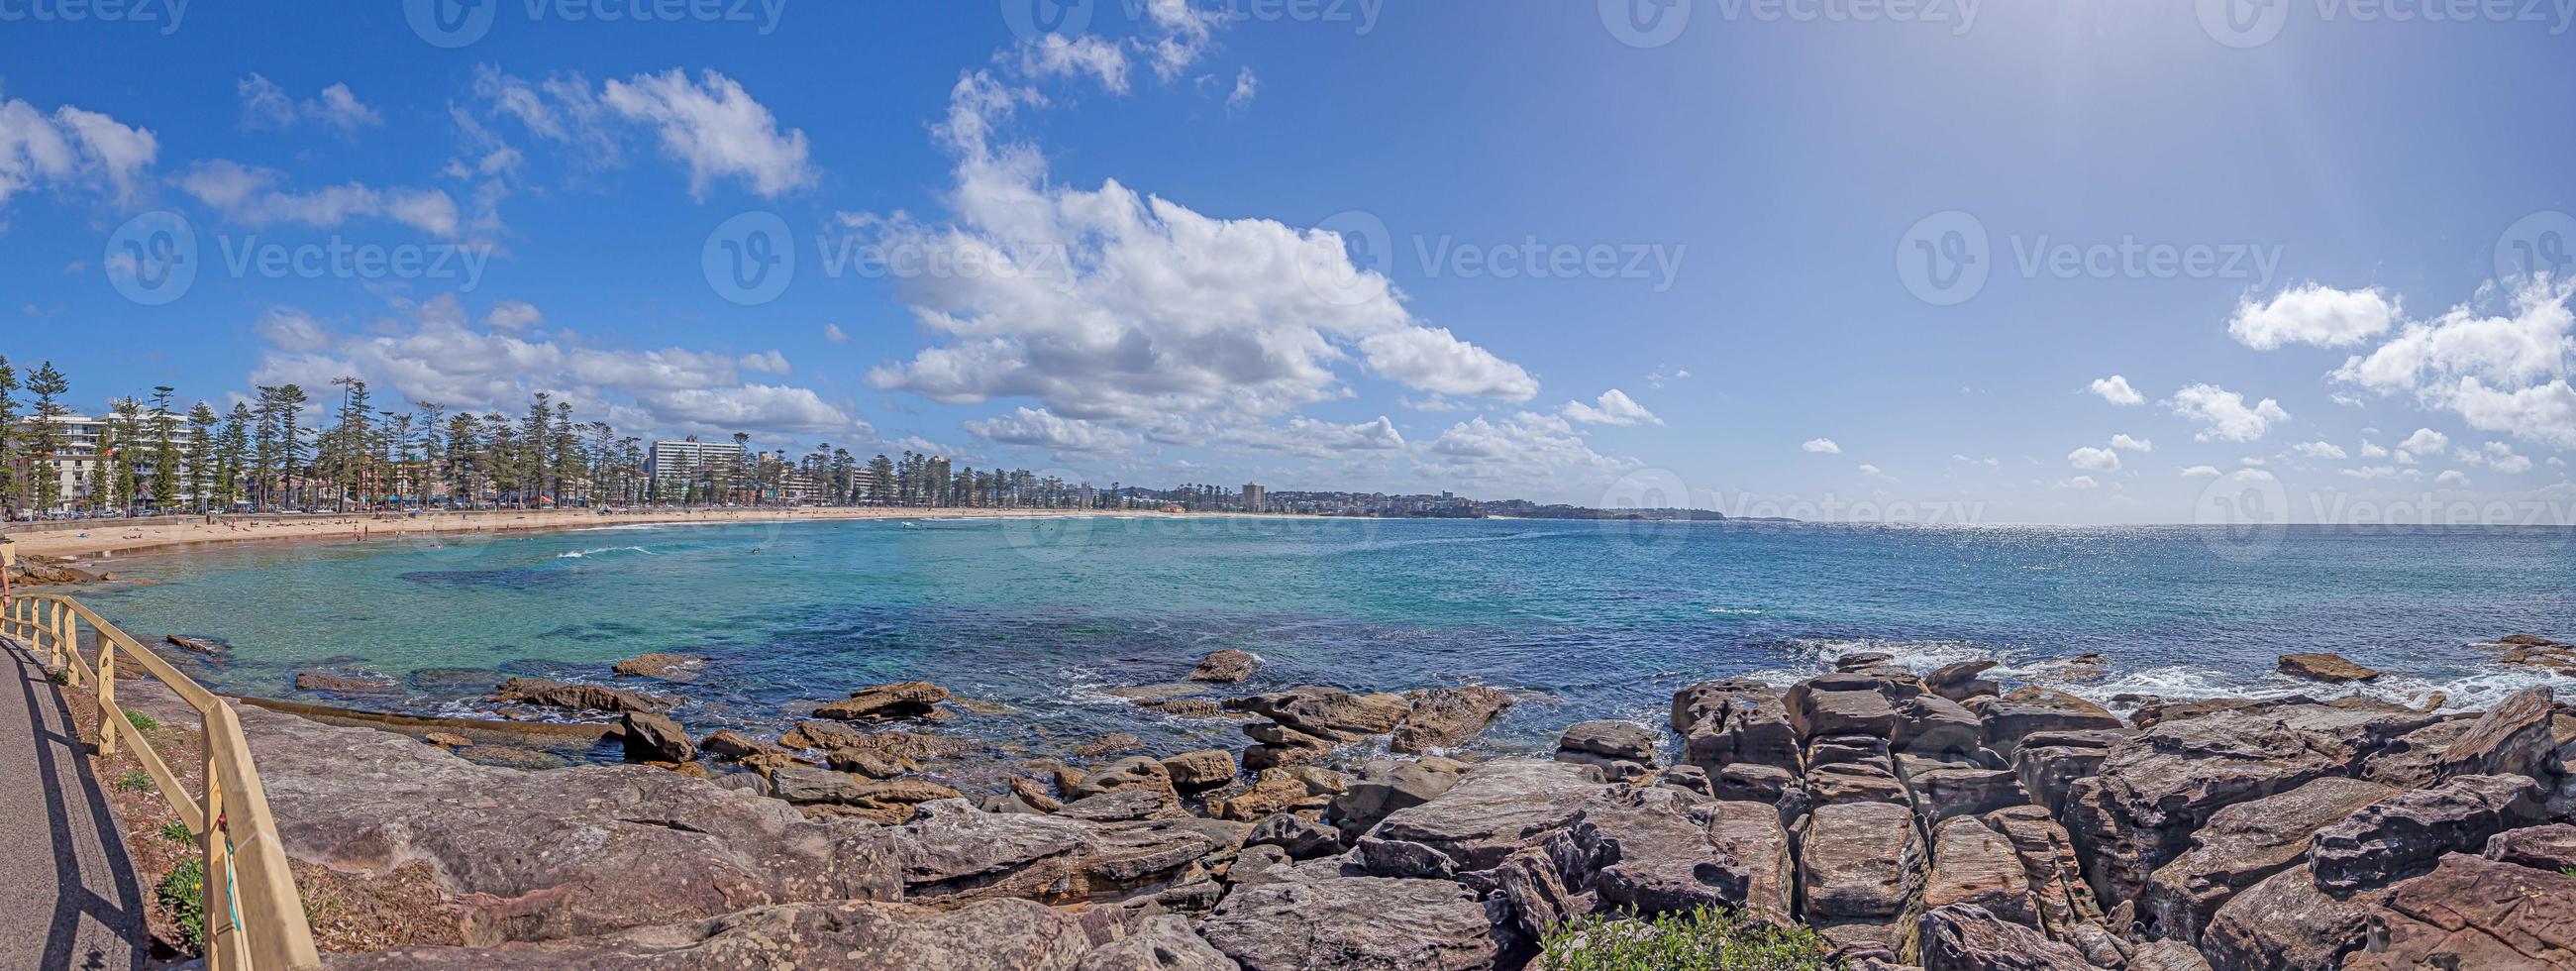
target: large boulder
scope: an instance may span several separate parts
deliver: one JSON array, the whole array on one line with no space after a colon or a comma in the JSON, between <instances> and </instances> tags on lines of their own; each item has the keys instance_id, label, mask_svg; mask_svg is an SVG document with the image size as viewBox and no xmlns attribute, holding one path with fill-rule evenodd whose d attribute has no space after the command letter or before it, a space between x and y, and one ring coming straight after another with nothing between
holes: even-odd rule
<instances>
[{"instance_id":1,"label":"large boulder","mask_svg":"<svg viewBox=\"0 0 2576 971\"><path fill-rule=\"evenodd\" d=\"M2000 694L2000 686L1995 680L1980 677L1985 671L1999 665L1998 661L1989 659L1959 662L1942 666L1923 678L1924 685L1927 690L1953 701L1964 701L1970 697Z\"/></svg>"},{"instance_id":2,"label":"large boulder","mask_svg":"<svg viewBox=\"0 0 2576 971\"><path fill-rule=\"evenodd\" d=\"M1793 772L1800 770L1800 739L1789 723L1780 691L1758 681L1747 679L1724 679L1697 683L1676 692L1671 705L1671 728L1684 737L1684 760L1703 769L1714 779L1726 765L1741 763L1772 766Z\"/></svg>"},{"instance_id":3,"label":"large boulder","mask_svg":"<svg viewBox=\"0 0 2576 971\"><path fill-rule=\"evenodd\" d=\"M2117 744L2137 734L2129 729L2034 732L2021 738L2011 758L2012 765L2025 793L2037 804L2047 808L2053 816L2063 810L2069 790L2076 781L2096 774Z\"/></svg>"},{"instance_id":4,"label":"large boulder","mask_svg":"<svg viewBox=\"0 0 2576 971\"><path fill-rule=\"evenodd\" d=\"M1982 720L1986 745L2007 758L2013 755L2024 737L2043 732L2059 733L2117 729L2123 727L2118 717L2095 703L2064 692L2035 687L2024 687L2005 694L1971 697L1961 705Z\"/></svg>"},{"instance_id":5,"label":"large boulder","mask_svg":"<svg viewBox=\"0 0 2576 971\"><path fill-rule=\"evenodd\" d=\"M1954 904L1976 905L1998 918L2038 930L2042 920L2022 861L2012 842L1976 818L1961 816L1941 822L1934 831L1931 869L1924 885L1922 907L1937 908Z\"/></svg>"},{"instance_id":6,"label":"large boulder","mask_svg":"<svg viewBox=\"0 0 2576 971\"><path fill-rule=\"evenodd\" d=\"M1996 810L1985 815L1982 820L2010 843L2019 859L2040 916L2040 928L2053 938L2065 938L2076 927L2101 920L2103 915L2083 878L2080 862L2069 834L2044 808L2026 805Z\"/></svg>"},{"instance_id":7,"label":"large boulder","mask_svg":"<svg viewBox=\"0 0 2576 971\"><path fill-rule=\"evenodd\" d=\"M2214 971L2278 971L2282 969L2332 969L2346 955L2360 948L2367 938L2367 916L2388 891L2366 891L2343 898L2320 891L2305 864L2276 873L2239 893L2218 910L2198 944Z\"/></svg>"},{"instance_id":8,"label":"large boulder","mask_svg":"<svg viewBox=\"0 0 2576 971\"><path fill-rule=\"evenodd\" d=\"M1919 687L1869 673L1837 673L1812 678L1792 686L1783 697L1789 722L1802 740L1835 735L1860 735L1886 739L1893 736L1902 718L1894 704L1919 692Z\"/></svg>"},{"instance_id":9,"label":"large boulder","mask_svg":"<svg viewBox=\"0 0 2576 971\"><path fill-rule=\"evenodd\" d=\"M1554 756L1558 761L1598 766L1610 777L1623 778L1644 775L1656 768L1658 747L1655 733L1640 725L1611 719L1576 723L1562 734Z\"/></svg>"},{"instance_id":10,"label":"large boulder","mask_svg":"<svg viewBox=\"0 0 2576 971\"><path fill-rule=\"evenodd\" d=\"M1741 883L1739 909L1752 918L1776 926L1789 926L1792 920L1796 873L1791 838L1774 806L1756 802L1717 801L1709 809L1708 833L1717 850L1710 863L1723 869L1730 886Z\"/></svg>"},{"instance_id":11,"label":"large boulder","mask_svg":"<svg viewBox=\"0 0 2576 971\"><path fill-rule=\"evenodd\" d=\"M1420 688L1403 694L1410 705L1410 713L1393 732L1388 743L1391 751L1402 753L1419 753L1462 746L1473 740L1515 702L1505 691L1483 686Z\"/></svg>"},{"instance_id":12,"label":"large boulder","mask_svg":"<svg viewBox=\"0 0 2576 971\"><path fill-rule=\"evenodd\" d=\"M2553 694L2548 686L2536 686L2514 694L2491 708L2441 754L2436 767L2443 776L2512 774L2538 777L2548 773L2555 744L2552 733Z\"/></svg>"},{"instance_id":13,"label":"large boulder","mask_svg":"<svg viewBox=\"0 0 2576 971\"><path fill-rule=\"evenodd\" d=\"M2505 831L2490 838L2480 854L2487 859L2556 872L2576 870L2576 825L2553 823Z\"/></svg>"},{"instance_id":14,"label":"large boulder","mask_svg":"<svg viewBox=\"0 0 2576 971\"><path fill-rule=\"evenodd\" d=\"M2271 875L2303 862L2316 832L2397 791L2379 783L2341 777L2324 777L2283 793L2223 808L2192 836L2190 850L2155 871L2139 908L2159 936L2197 939L2220 908L2237 893Z\"/></svg>"},{"instance_id":15,"label":"large boulder","mask_svg":"<svg viewBox=\"0 0 2576 971\"><path fill-rule=\"evenodd\" d=\"M627 712L621 718L621 739L625 758L631 762L685 763L695 758L696 747L679 724L665 716L647 712Z\"/></svg>"},{"instance_id":16,"label":"large boulder","mask_svg":"<svg viewBox=\"0 0 2576 971\"><path fill-rule=\"evenodd\" d=\"M639 926L687 922L764 904L894 898L900 894L892 842L876 827L845 819L809 819L784 802L645 766L585 766L533 772L474 764L442 748L374 729L329 726L266 709L240 705L238 717L254 751L283 846L291 858L344 873L379 877L412 862L429 862L442 892L459 903L465 942L478 945L603 934Z\"/></svg>"},{"instance_id":17,"label":"large boulder","mask_svg":"<svg viewBox=\"0 0 2576 971\"><path fill-rule=\"evenodd\" d=\"M1818 807L1802 826L1798 860L1803 909L1808 921L1820 925L1858 922L1884 925L1897 919L1912 903L1924 881L1924 850L1910 813L1901 805L1860 801Z\"/></svg>"},{"instance_id":18,"label":"large boulder","mask_svg":"<svg viewBox=\"0 0 2576 971\"><path fill-rule=\"evenodd\" d=\"M1163 761L1147 756L1133 756L1118 760L1081 778L1079 782L1065 792L1067 798L1076 800L1103 793L1133 790L1144 790L1176 795L1172 771Z\"/></svg>"},{"instance_id":19,"label":"large boulder","mask_svg":"<svg viewBox=\"0 0 2576 971\"><path fill-rule=\"evenodd\" d=\"M622 712L659 712L675 707L675 702L634 692L592 685L568 683L533 677L512 677L494 688L493 700L502 702L580 711Z\"/></svg>"},{"instance_id":20,"label":"large boulder","mask_svg":"<svg viewBox=\"0 0 2576 971\"><path fill-rule=\"evenodd\" d=\"M652 652L614 663L613 670L617 674L675 681L692 680L706 663L707 658L690 655L661 652Z\"/></svg>"},{"instance_id":21,"label":"large boulder","mask_svg":"<svg viewBox=\"0 0 2576 971\"><path fill-rule=\"evenodd\" d=\"M2544 790L2534 779L2518 775L2462 775L2434 788L2401 792L2378 801L2317 832L2308 858L2319 887L2340 894L2383 885L2429 871L2444 854L2479 849L2491 835L2538 820Z\"/></svg>"},{"instance_id":22,"label":"large boulder","mask_svg":"<svg viewBox=\"0 0 2576 971\"><path fill-rule=\"evenodd\" d=\"M1230 648L1217 650L1204 657L1187 677L1188 682L1234 683L1248 679L1261 663L1261 658L1249 652Z\"/></svg>"},{"instance_id":23,"label":"large boulder","mask_svg":"<svg viewBox=\"0 0 2576 971\"><path fill-rule=\"evenodd\" d=\"M848 698L819 706L813 712L814 717L842 721L881 721L933 717L938 703L947 699L950 693L944 688L928 682L915 681L873 686L853 691Z\"/></svg>"},{"instance_id":24,"label":"large boulder","mask_svg":"<svg viewBox=\"0 0 2576 971\"><path fill-rule=\"evenodd\" d=\"M1282 811L1266 817L1256 824L1247 837L1246 846L1278 846L1291 860L1301 860L1334 854L1341 851L1339 835L1336 830L1321 823Z\"/></svg>"},{"instance_id":25,"label":"large boulder","mask_svg":"<svg viewBox=\"0 0 2576 971\"><path fill-rule=\"evenodd\" d=\"M2309 680L2331 683L2342 683L2373 680L2381 675L2379 671L2353 662L2337 654L2329 652L2309 652L2280 655L2278 661L2278 670L2284 674Z\"/></svg>"},{"instance_id":26,"label":"large boulder","mask_svg":"<svg viewBox=\"0 0 2576 971\"><path fill-rule=\"evenodd\" d=\"M2434 968L2476 969L2480 971L2538 971L2576 967L2576 876L2456 854L2444 857L2430 873L2401 883L2370 913L2371 941L2367 951L2352 956L2343 967L2363 971Z\"/></svg>"},{"instance_id":27,"label":"large boulder","mask_svg":"<svg viewBox=\"0 0 2576 971\"><path fill-rule=\"evenodd\" d=\"M2403 789L2424 788L2437 784L2446 775L2444 757L2452 745L2466 736L2478 722L2470 719L2456 719L2429 725L2394 739L2380 751L2364 760L2357 774L2361 778Z\"/></svg>"},{"instance_id":28,"label":"large boulder","mask_svg":"<svg viewBox=\"0 0 2576 971\"><path fill-rule=\"evenodd\" d=\"M1284 768L1274 767L1260 770L1251 786L1244 791L1207 798L1205 805L1207 814L1214 818L1245 822L1254 822L1280 812L1308 812L1322 809L1351 788L1352 776L1319 766L1295 766Z\"/></svg>"},{"instance_id":29,"label":"large boulder","mask_svg":"<svg viewBox=\"0 0 2576 971\"><path fill-rule=\"evenodd\" d=\"M1321 968L1445 971L1470 971L1494 967L1508 945L1488 907L1466 888L1450 881L1369 877L1340 877L1311 880L1285 880L1238 887L1224 898L1200 925L1201 936L1247 971L1302 971Z\"/></svg>"},{"instance_id":30,"label":"large boulder","mask_svg":"<svg viewBox=\"0 0 2576 971\"><path fill-rule=\"evenodd\" d=\"M1059 904L1128 899L1203 877L1210 867L1230 857L1251 830L1249 824L1187 818L1124 822L1093 822L1055 816L985 812L958 798L922 803L911 822L889 829L906 898L961 902L996 897L1019 897Z\"/></svg>"},{"instance_id":31,"label":"large boulder","mask_svg":"<svg viewBox=\"0 0 2576 971\"><path fill-rule=\"evenodd\" d=\"M1160 763L1173 788L1183 793L1196 793L1221 788L1234 782L1238 773L1236 760L1231 752L1221 749L1211 749L1184 753L1162 759Z\"/></svg>"},{"instance_id":32,"label":"large boulder","mask_svg":"<svg viewBox=\"0 0 2576 971\"><path fill-rule=\"evenodd\" d=\"M578 968L678 971L682 969L826 967L865 971L1223 971L1238 966L1198 938L1179 917L1138 918L1121 925L1020 900L988 900L950 911L905 904L856 900L763 906L721 916L592 937L494 947L403 947L361 954L331 956L330 967L358 971L471 968L495 971Z\"/></svg>"},{"instance_id":33,"label":"large boulder","mask_svg":"<svg viewBox=\"0 0 2576 971\"><path fill-rule=\"evenodd\" d=\"M1935 694L1922 694L1896 702L1900 718L1889 741L1892 751L1930 756L1945 756L1972 753L1980 747L1985 727L1979 717L1958 703Z\"/></svg>"},{"instance_id":34,"label":"large boulder","mask_svg":"<svg viewBox=\"0 0 2576 971\"><path fill-rule=\"evenodd\" d=\"M1647 916L1706 908L1786 912L1779 897L1787 889L1779 868L1787 862L1785 836L1769 808L1742 803L1716 804L1673 788L1616 785L1586 800L1564 828L1548 838L1543 849L1567 887L1593 895L1599 908ZM1729 843L1721 847L1717 834L1723 824Z\"/></svg>"},{"instance_id":35,"label":"large boulder","mask_svg":"<svg viewBox=\"0 0 2576 971\"><path fill-rule=\"evenodd\" d=\"M1923 971L2100 971L2073 946L2049 939L2022 925L2002 918L1975 904L1953 904L1926 910L1917 925Z\"/></svg>"},{"instance_id":36,"label":"large boulder","mask_svg":"<svg viewBox=\"0 0 2576 971\"><path fill-rule=\"evenodd\" d=\"M1492 869L1511 853L1566 825L1590 798L1605 788L1594 769L1560 762L1505 758L1477 765L1441 795L1424 804L1392 812L1356 840L1355 857L1370 874L1393 876L1442 876Z\"/></svg>"},{"instance_id":37,"label":"large boulder","mask_svg":"<svg viewBox=\"0 0 2576 971\"><path fill-rule=\"evenodd\" d=\"M1225 700L1225 708L1253 712L1296 732L1335 743L1345 743L1392 732L1409 714L1409 703L1401 696L1386 693L1356 694L1338 689L1315 686L1301 686L1284 691Z\"/></svg>"},{"instance_id":38,"label":"large boulder","mask_svg":"<svg viewBox=\"0 0 2576 971\"><path fill-rule=\"evenodd\" d=\"M1928 827L1957 816L1981 815L1994 810L2030 802L2016 774L2008 770L1988 769L1965 764L1921 762L1902 757L1898 761L1912 806Z\"/></svg>"},{"instance_id":39,"label":"large boulder","mask_svg":"<svg viewBox=\"0 0 2576 971\"><path fill-rule=\"evenodd\" d=\"M1392 812L1426 803L1450 789L1467 770L1467 765L1444 759L1428 758L1417 761L1381 760L1363 764L1354 780L1338 795L1333 797L1325 817L1338 828L1345 843L1352 842Z\"/></svg>"}]
</instances>

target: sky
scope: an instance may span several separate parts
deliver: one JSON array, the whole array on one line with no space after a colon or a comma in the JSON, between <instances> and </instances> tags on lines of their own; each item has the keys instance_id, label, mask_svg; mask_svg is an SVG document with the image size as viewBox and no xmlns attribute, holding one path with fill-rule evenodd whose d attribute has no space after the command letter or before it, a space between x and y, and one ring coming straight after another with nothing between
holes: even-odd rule
<instances>
[{"instance_id":1,"label":"sky","mask_svg":"<svg viewBox=\"0 0 2576 971\"><path fill-rule=\"evenodd\" d=\"M931 452L1106 484L1205 482L1711 508L1735 514L1952 523L2576 521L2569 263L2576 254L2576 0L2486 6L2441 0L1996 4L1967 0L1610 0L1532 4L1342 0L977 0L916 4L749 0L415 0L380 4L0 3L0 354L65 370L78 408L167 384L221 406L259 385L363 377L386 403L516 411L541 390L636 435L751 433L756 448Z\"/></svg>"}]
</instances>

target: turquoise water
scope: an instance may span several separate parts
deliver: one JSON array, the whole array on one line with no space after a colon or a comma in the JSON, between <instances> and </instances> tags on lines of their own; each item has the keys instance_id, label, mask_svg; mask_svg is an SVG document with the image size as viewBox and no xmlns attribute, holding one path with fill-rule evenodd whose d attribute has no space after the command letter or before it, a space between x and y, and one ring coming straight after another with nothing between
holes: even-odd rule
<instances>
[{"instance_id":1,"label":"turquoise water","mask_svg":"<svg viewBox=\"0 0 2576 971\"><path fill-rule=\"evenodd\" d=\"M635 527L438 541L259 545L117 559L115 570L158 582L83 593L138 637L180 633L223 638L233 651L196 673L227 691L328 701L290 688L298 669L362 667L403 680L400 698L336 699L375 707L458 714L489 711L477 696L502 674L531 674L673 691L688 700L677 715L694 729L786 726L805 705L869 684L920 677L1003 709L952 722L952 730L1026 742L1133 730L1158 747L1241 743L1231 724L1183 721L1136 710L1099 689L1177 680L1208 650L1242 647L1266 659L1250 690L1313 683L1382 690L1477 682L1526 692L1489 741L1498 749L1542 745L1567 723L1597 716L1659 721L1673 689L1698 678L1745 673L1788 681L1853 650L1885 650L1918 667L1988 655L2037 682L2058 682L2046 660L2095 651L2112 659L2109 678L2068 685L2103 699L2125 690L2175 695L2320 690L2270 674L2278 653L2329 649L2392 673L2368 691L2400 698L2446 689L2456 706L2480 704L2543 676L2495 669L2480 642L2514 631L2576 636L2576 534L2564 529L2378 529L2299 527L2256 541L2186 527L1986 528L1542 521L1407 521L1143 517L829 522ZM701 680L679 687L610 676L609 662L655 649L713 657Z\"/></svg>"}]
</instances>

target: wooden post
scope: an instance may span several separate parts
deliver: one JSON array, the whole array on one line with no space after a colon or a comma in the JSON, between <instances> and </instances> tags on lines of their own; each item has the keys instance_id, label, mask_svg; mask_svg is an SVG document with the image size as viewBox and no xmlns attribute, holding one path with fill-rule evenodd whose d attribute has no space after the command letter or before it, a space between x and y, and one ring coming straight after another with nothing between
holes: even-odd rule
<instances>
[{"instance_id":1,"label":"wooden post","mask_svg":"<svg viewBox=\"0 0 2576 971\"><path fill-rule=\"evenodd\" d=\"M100 720L99 733L100 756L113 756L117 748L118 733L111 719L123 719L125 715L117 708L114 693L114 681L115 650L113 639L102 635L99 639L99 661L97 693Z\"/></svg>"},{"instance_id":2,"label":"wooden post","mask_svg":"<svg viewBox=\"0 0 2576 971\"><path fill-rule=\"evenodd\" d=\"M214 716L205 715L203 764L205 828L203 836L203 950L209 971L235 971L241 967L233 958L241 929L233 926L229 852L223 788L217 762L221 759Z\"/></svg>"}]
</instances>

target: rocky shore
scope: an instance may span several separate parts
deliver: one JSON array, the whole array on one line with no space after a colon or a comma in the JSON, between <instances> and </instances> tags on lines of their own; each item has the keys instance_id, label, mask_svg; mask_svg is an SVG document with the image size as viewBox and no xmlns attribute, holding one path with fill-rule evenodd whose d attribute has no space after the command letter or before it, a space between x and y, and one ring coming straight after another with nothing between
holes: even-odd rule
<instances>
[{"instance_id":1,"label":"rocky shore","mask_svg":"<svg viewBox=\"0 0 2576 971\"><path fill-rule=\"evenodd\" d=\"M1458 755L1514 698L1483 687L1367 693L1313 686L1208 699L1187 716L1238 720L1244 748L1132 754L1093 764L1026 763L969 792L925 774L969 747L939 727L963 714L938 684L862 687L776 738L685 731L654 694L520 678L500 690L515 703L616 712L626 764L523 770L460 758L461 737L335 726L264 708L241 708L290 855L359 879L425 863L460 918L462 944L333 955L335 967L1461 969L1548 966L1540 944L1570 922L1601 914L1594 939L1635 919L1711 908L1750 923L1813 929L1820 960L1858 969L2576 968L2576 714L2537 686L2479 712L2436 711L2333 693L2353 673L2328 655L2283 662L2326 678L2315 698L2130 700L2127 718L2071 693L2000 682L1975 662L1918 674L1875 654L1785 688L1741 678L1699 682L1674 693L1665 725L1599 721L1567 726L1551 759ZM1198 687L1240 683L1259 659L1223 651L1192 674ZM2564 657L2569 648L2528 636L2508 642L2527 657ZM663 656L635 667L686 673L695 659ZM1138 705L1173 703L1174 692L1136 691Z\"/></svg>"}]
</instances>

